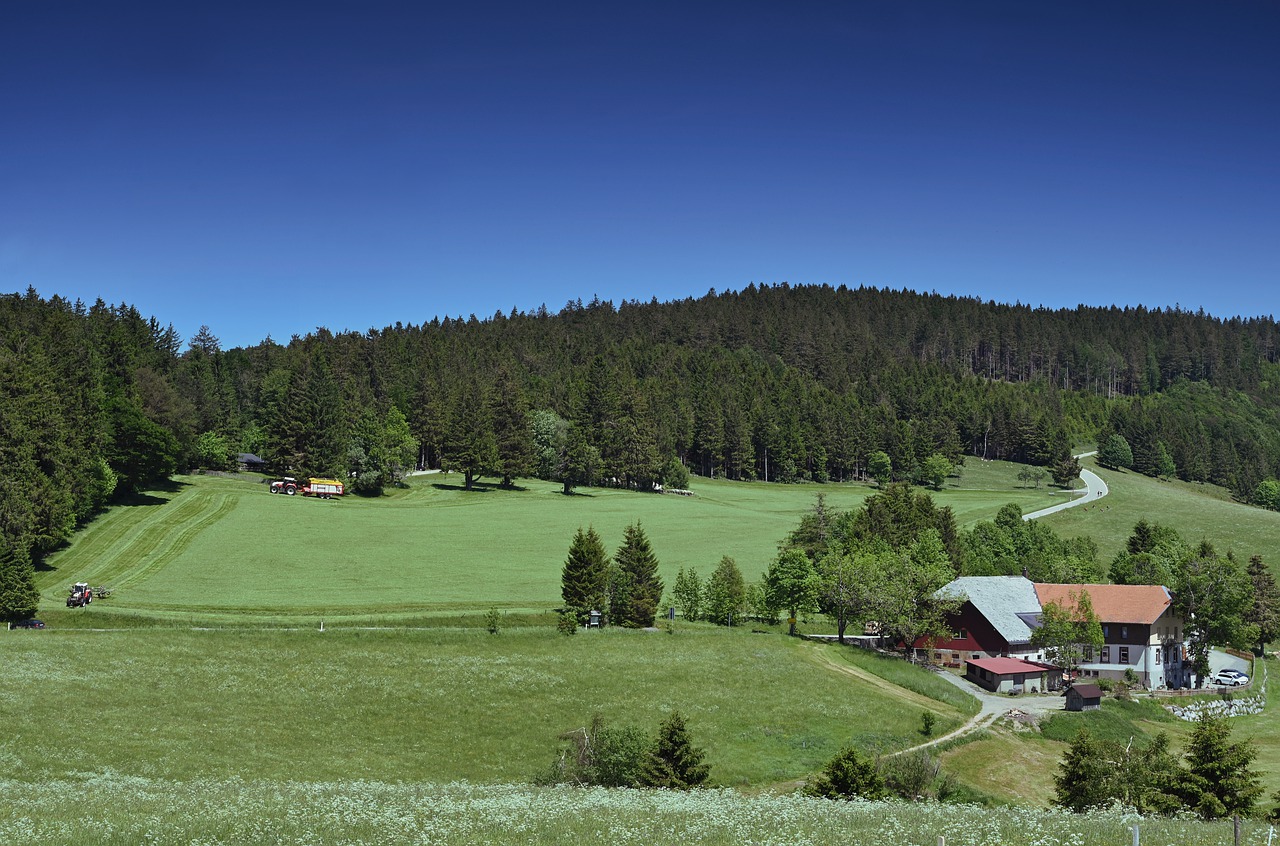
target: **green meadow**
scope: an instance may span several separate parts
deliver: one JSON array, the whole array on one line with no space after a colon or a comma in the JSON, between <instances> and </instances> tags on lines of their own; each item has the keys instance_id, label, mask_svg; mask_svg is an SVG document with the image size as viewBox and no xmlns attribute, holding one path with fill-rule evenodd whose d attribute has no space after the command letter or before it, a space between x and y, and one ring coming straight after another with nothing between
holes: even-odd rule
<instances>
[{"instance_id":1,"label":"green meadow","mask_svg":"<svg viewBox=\"0 0 1280 846\"><path fill-rule=\"evenodd\" d=\"M1274 570L1280 565L1280 513L1233 502L1226 490L1213 485L1183 482L1178 480L1162 481L1130 472L1100 469L1091 457L1080 463L1099 474L1109 486L1110 494L1094 504L1065 510L1042 519L1058 533L1067 537L1090 535L1098 544L1101 558L1107 562L1122 548L1139 518L1174 527L1190 543L1195 544L1204 539L1211 541L1219 551L1233 550L1245 559L1254 554L1261 554Z\"/></svg>"},{"instance_id":2,"label":"green meadow","mask_svg":"<svg viewBox=\"0 0 1280 846\"><path fill-rule=\"evenodd\" d=\"M554 484L524 479L513 491L487 485L470 492L461 490L454 476L415 477L407 488L373 500L353 496L327 501L268 494L261 482L218 476L178 476L170 490L151 493L139 504L117 506L91 524L37 576L48 606L58 608L70 583L83 580L116 591L100 608L173 617L302 619L375 618L384 620L489 608L542 611L559 604L560 568L577 528L593 525L610 548L621 542L624 528L637 520L645 527L669 586L680 567L694 568L706 576L725 554L736 559L747 580L758 580L788 533L821 492L832 509L853 510L875 489L864 485L780 485L699 479L692 497L589 488L567 497ZM936 499L953 508L962 524L990 517L1005 502L1016 502L1027 511L1061 500L1062 493L1016 487L1016 464L974 461L959 479L951 479Z\"/></svg>"},{"instance_id":3,"label":"green meadow","mask_svg":"<svg viewBox=\"0 0 1280 846\"><path fill-rule=\"evenodd\" d=\"M821 804L797 802L793 823L760 827L775 793L792 791L845 744L884 753L919 744L922 714L933 713L938 735L957 727L977 711L975 701L929 672L866 652L784 638L777 627L723 628L680 621L648 632L608 630L564 637L554 630L561 566L574 531L592 524L613 548L627 525L639 520L648 533L669 587L681 566L708 574L722 555L735 557L748 580L759 579L781 541L822 492L833 509L854 509L876 489L861 484L786 486L696 479L692 498L588 488L566 497L552 484L523 479L515 489L461 490L456 476L425 476L379 499L314 500L269 495L260 480L197 474L93 520L38 576L46 631L10 633L0 641L0 776L6 795L21 795L25 815L0 814L0 834L89 843L137 842L139 816L121 812L114 827L69 838L75 812L57 794L65 788L154 809L146 821L157 838L217 842L398 842L393 820L434 832L431 842L472 842L483 819L383 811L436 794L473 810L502 796L558 812L512 811L522 822L483 828L489 842L555 842L588 807L607 821L592 829L656 840L646 819L694 819L690 809L635 808L624 790L596 803L591 793L520 789L550 764L566 731L588 724L594 714L651 732L672 709L680 708L712 765L712 781L740 794L705 793L703 842L782 842L798 831L810 842L844 842L838 828L871 839L896 833L922 843L960 836L948 817L894 805L832 828ZM1176 526L1186 537L1280 560L1280 515L1229 502L1217 489L1100 470L1112 490L1101 502L1045 518L1062 535L1091 534L1108 560L1140 517ZM944 763L969 799L1044 806L1073 721L1104 721L1109 730L1143 735L1168 730L1179 744L1187 729L1151 711L1108 708L1104 714L1061 717L1044 735L999 727L948 746ZM973 460L934 497L968 527L1013 501L1027 512L1062 500L1054 489L1019 487L1016 464ZM1040 843L1110 843L1119 821L1049 815L1031 821ZM280 790L329 821L328 834L309 841L293 816L261 808L241 814L210 812L201 796L223 797L227 807L255 808ZM1237 730L1256 741L1269 792L1280 785L1280 735L1268 715L1236 719ZM109 586L115 593L82 611L63 608L66 587L74 580ZM1171 822L1162 842L1218 843L1212 829ZM486 633L480 616L491 607L501 612L499 634ZM991 828L984 843L1008 843L1006 829ZM364 820L355 809L371 803L381 809Z\"/></svg>"},{"instance_id":4,"label":"green meadow","mask_svg":"<svg viewBox=\"0 0 1280 846\"><path fill-rule=\"evenodd\" d=\"M680 709L713 766L713 782L728 786L761 786L804 778L845 745L888 752L918 743L923 713L933 712L939 733L957 727L977 709L969 699L924 670L897 664L890 671L911 676L903 687L853 663L852 650L735 628L694 625L653 632L612 629L566 637L551 629L466 630L200 630L159 628L104 632L51 630L9 634L0 653L0 726L0 768L8 777L30 782L69 778L88 770L180 782L198 778L331 781L346 779L497 782L527 781L552 763L563 732L589 724L597 712L613 725L633 724L651 733L672 709Z\"/></svg>"}]
</instances>

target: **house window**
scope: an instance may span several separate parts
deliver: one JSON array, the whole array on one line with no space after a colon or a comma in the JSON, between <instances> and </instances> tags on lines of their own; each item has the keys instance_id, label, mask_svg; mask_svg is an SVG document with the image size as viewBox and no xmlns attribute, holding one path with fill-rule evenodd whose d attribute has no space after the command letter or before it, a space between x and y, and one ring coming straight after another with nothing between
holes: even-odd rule
<instances>
[{"instance_id":1,"label":"house window","mask_svg":"<svg viewBox=\"0 0 1280 846\"><path fill-rule=\"evenodd\" d=\"M1094 661L1094 650L1092 646L1084 646L1084 660L1090 662Z\"/></svg>"},{"instance_id":2,"label":"house window","mask_svg":"<svg viewBox=\"0 0 1280 846\"><path fill-rule=\"evenodd\" d=\"M1121 639L1128 639L1128 626L1121 626Z\"/></svg>"},{"instance_id":3,"label":"house window","mask_svg":"<svg viewBox=\"0 0 1280 846\"><path fill-rule=\"evenodd\" d=\"M1101 652L1100 659L1101 663L1110 663L1110 651L1109 647L1105 646L1101 648Z\"/></svg>"},{"instance_id":4,"label":"house window","mask_svg":"<svg viewBox=\"0 0 1280 846\"><path fill-rule=\"evenodd\" d=\"M972 659L978 659L981 657L980 653L972 653Z\"/></svg>"},{"instance_id":5,"label":"house window","mask_svg":"<svg viewBox=\"0 0 1280 846\"><path fill-rule=\"evenodd\" d=\"M966 629L962 627L959 630L959 639L964 640L968 638L968 634Z\"/></svg>"},{"instance_id":6,"label":"house window","mask_svg":"<svg viewBox=\"0 0 1280 846\"><path fill-rule=\"evenodd\" d=\"M1161 663L1162 657L1161 647L1157 646L1155 649L1155 660L1157 664Z\"/></svg>"},{"instance_id":7,"label":"house window","mask_svg":"<svg viewBox=\"0 0 1280 846\"><path fill-rule=\"evenodd\" d=\"M1119 655L1118 662L1124 664L1129 664L1129 647L1119 647Z\"/></svg>"},{"instance_id":8,"label":"house window","mask_svg":"<svg viewBox=\"0 0 1280 846\"><path fill-rule=\"evenodd\" d=\"M1109 637L1109 625L1103 625L1102 628L1104 638Z\"/></svg>"},{"instance_id":9,"label":"house window","mask_svg":"<svg viewBox=\"0 0 1280 846\"><path fill-rule=\"evenodd\" d=\"M941 652L935 651L933 656L935 660L940 660L941 658Z\"/></svg>"}]
</instances>

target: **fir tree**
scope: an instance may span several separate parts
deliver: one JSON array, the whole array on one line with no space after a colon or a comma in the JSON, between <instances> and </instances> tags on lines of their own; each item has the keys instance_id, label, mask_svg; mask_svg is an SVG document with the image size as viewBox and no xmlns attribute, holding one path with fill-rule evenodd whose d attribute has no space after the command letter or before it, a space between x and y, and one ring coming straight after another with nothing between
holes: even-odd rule
<instances>
[{"instance_id":1,"label":"fir tree","mask_svg":"<svg viewBox=\"0 0 1280 846\"><path fill-rule=\"evenodd\" d=\"M693 745L683 717L678 711L673 711L671 716L660 726L655 746L642 767L642 780L645 786L681 790L702 786L709 777L710 766L704 763L705 751Z\"/></svg>"},{"instance_id":2,"label":"fir tree","mask_svg":"<svg viewBox=\"0 0 1280 846\"><path fill-rule=\"evenodd\" d=\"M658 562L647 537L640 524L636 523L627 527L622 544L614 557L618 573L618 588L611 600L611 620L617 624L634 627L652 627L662 597L664 586L658 571Z\"/></svg>"},{"instance_id":3,"label":"fir tree","mask_svg":"<svg viewBox=\"0 0 1280 846\"><path fill-rule=\"evenodd\" d=\"M579 624L586 624L590 610L604 611L609 560L601 539L592 526L585 531L580 527L573 540L562 571L562 598L566 606L576 617Z\"/></svg>"},{"instance_id":4,"label":"fir tree","mask_svg":"<svg viewBox=\"0 0 1280 846\"><path fill-rule=\"evenodd\" d=\"M1253 587L1253 607L1247 618L1248 622L1258 627L1257 655L1262 655L1267 644L1280 637L1280 591L1272 574L1260 555L1253 555L1249 560L1248 571Z\"/></svg>"},{"instance_id":5,"label":"fir tree","mask_svg":"<svg viewBox=\"0 0 1280 846\"><path fill-rule=\"evenodd\" d=\"M874 761L860 757L854 748L848 747L839 752L824 768L822 772L806 786L805 791L808 795L822 798L847 800L857 798L872 800L883 798L885 794L885 787Z\"/></svg>"},{"instance_id":6,"label":"fir tree","mask_svg":"<svg viewBox=\"0 0 1280 846\"><path fill-rule=\"evenodd\" d=\"M33 568L25 556L20 555L15 545L0 538L0 620L18 620L32 615L38 606L39 595L34 586Z\"/></svg>"},{"instance_id":7,"label":"fir tree","mask_svg":"<svg viewBox=\"0 0 1280 846\"><path fill-rule=\"evenodd\" d=\"M1233 814L1249 816L1262 792L1259 774L1251 767L1259 751L1249 742L1230 743L1231 728L1227 719L1203 712L1184 750L1187 770L1181 785L1184 804L1206 819L1220 818Z\"/></svg>"}]
</instances>

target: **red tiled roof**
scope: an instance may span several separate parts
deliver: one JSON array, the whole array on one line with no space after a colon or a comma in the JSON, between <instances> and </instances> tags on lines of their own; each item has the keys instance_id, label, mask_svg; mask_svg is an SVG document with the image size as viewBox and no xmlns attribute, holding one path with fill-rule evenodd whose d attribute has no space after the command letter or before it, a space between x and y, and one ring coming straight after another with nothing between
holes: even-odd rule
<instances>
[{"instance_id":1,"label":"red tiled roof","mask_svg":"<svg viewBox=\"0 0 1280 846\"><path fill-rule=\"evenodd\" d=\"M1156 585L1067 584L1037 584L1033 587L1042 606L1053 602L1065 607L1071 605L1070 593L1087 592L1100 622L1105 623L1152 624L1167 610L1172 602L1166 587Z\"/></svg>"},{"instance_id":2,"label":"red tiled roof","mask_svg":"<svg viewBox=\"0 0 1280 846\"><path fill-rule=\"evenodd\" d=\"M1043 667L1017 659L1004 657L996 657L998 658L970 659L965 662L998 675L1003 675L1017 673L1039 673L1044 671Z\"/></svg>"}]
</instances>

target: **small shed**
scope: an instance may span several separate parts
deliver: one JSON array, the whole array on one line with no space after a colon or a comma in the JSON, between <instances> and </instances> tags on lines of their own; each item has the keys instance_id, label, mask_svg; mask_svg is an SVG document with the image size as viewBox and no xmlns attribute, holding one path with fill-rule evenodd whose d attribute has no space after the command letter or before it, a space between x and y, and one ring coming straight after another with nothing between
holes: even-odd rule
<instances>
[{"instance_id":1,"label":"small shed","mask_svg":"<svg viewBox=\"0 0 1280 846\"><path fill-rule=\"evenodd\" d=\"M1100 709L1100 702L1103 692L1097 685L1089 684L1076 684L1066 690L1066 711L1087 711Z\"/></svg>"},{"instance_id":2,"label":"small shed","mask_svg":"<svg viewBox=\"0 0 1280 846\"><path fill-rule=\"evenodd\" d=\"M258 456L250 453L238 453L236 456L237 463L241 471L261 471L265 469L266 464L265 460Z\"/></svg>"}]
</instances>

